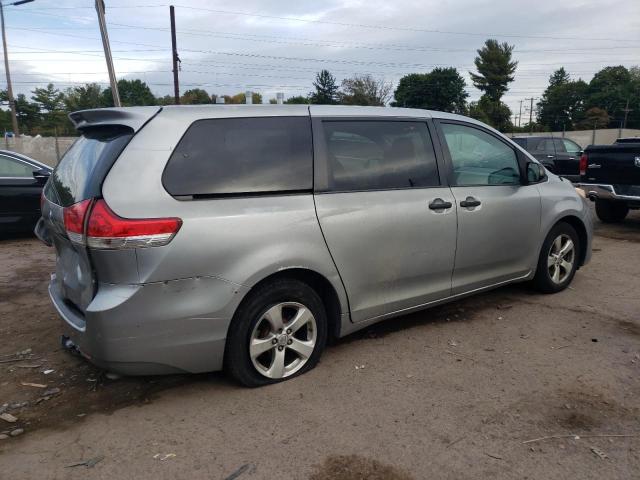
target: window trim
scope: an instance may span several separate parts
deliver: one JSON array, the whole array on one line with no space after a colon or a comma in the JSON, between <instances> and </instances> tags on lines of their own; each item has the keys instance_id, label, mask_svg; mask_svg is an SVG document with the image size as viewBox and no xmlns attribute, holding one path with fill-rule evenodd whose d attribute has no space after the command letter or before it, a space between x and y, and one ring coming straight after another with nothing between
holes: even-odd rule
<instances>
[{"instance_id":1,"label":"window trim","mask_svg":"<svg viewBox=\"0 0 640 480\"><path fill-rule=\"evenodd\" d=\"M0 153L0 157L4 157L10 160L12 160L18 163L26 165L33 169L31 176L19 177L10 177L0 176L1 180L35 180L35 177L33 177L33 173L37 171L42 170L42 167L39 167L30 162L4 153Z\"/></svg>"},{"instance_id":2,"label":"window trim","mask_svg":"<svg viewBox=\"0 0 640 480\"><path fill-rule=\"evenodd\" d=\"M353 193L407 190L415 190L439 188L449 188L442 160L440 141L431 118L425 117L359 116L311 116L314 151L314 194L330 194ZM329 170L326 137L325 139L323 122L378 122L395 123L400 122L421 123L425 125L432 144L438 180L439 184L431 186L383 188L371 189L329 190L328 177Z\"/></svg>"},{"instance_id":3,"label":"window trim","mask_svg":"<svg viewBox=\"0 0 640 480\"><path fill-rule=\"evenodd\" d=\"M176 200L181 201L189 201L240 198L278 196L305 195L312 194L315 180L315 150L314 133L311 116L307 113L306 115L258 115L236 116L204 117L195 119L188 124L171 150L170 154L165 163L160 176L162 186L166 193ZM283 118L294 118L307 119L311 144L311 187L307 189L258 191L250 192L214 193L181 195L172 194L167 187L165 183L165 174L173 154L178 146L183 140L192 126L199 122L213 120L267 119L280 119Z\"/></svg>"},{"instance_id":4,"label":"window trim","mask_svg":"<svg viewBox=\"0 0 640 480\"><path fill-rule=\"evenodd\" d=\"M526 178L526 164L529 159L517 149L515 142L512 143L494 132L478 124L457 120L452 120L440 118L435 118L434 121L441 146L443 158L445 159L447 178L448 184L452 187L516 187L528 185ZM489 184L485 185L471 184L458 185L453 180L453 162L441 125L444 124L450 124L459 125L478 130L491 136L510 148L514 153L518 166L520 182L517 184Z\"/></svg>"}]
</instances>

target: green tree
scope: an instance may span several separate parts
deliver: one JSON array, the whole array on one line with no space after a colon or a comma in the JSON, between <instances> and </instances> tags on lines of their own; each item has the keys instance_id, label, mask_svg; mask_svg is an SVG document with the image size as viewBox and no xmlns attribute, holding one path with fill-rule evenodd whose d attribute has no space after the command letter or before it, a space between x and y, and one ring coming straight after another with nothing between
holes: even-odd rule
<instances>
[{"instance_id":1,"label":"green tree","mask_svg":"<svg viewBox=\"0 0 640 480\"><path fill-rule=\"evenodd\" d=\"M477 51L478 55L475 59L474 63L478 72L476 73L470 72L471 79L475 87L484 92L492 102L499 102L504 94L508 89L508 84L514 80L514 75L518 62L512 60L512 54L514 47L505 43L500 44L497 40L492 39L488 39L483 47Z\"/></svg>"},{"instance_id":2,"label":"green tree","mask_svg":"<svg viewBox=\"0 0 640 480\"><path fill-rule=\"evenodd\" d=\"M638 90L638 86L629 70L623 66L606 67L596 73L589 84L586 102L586 107L591 108L595 107L606 111L610 116L610 121L608 125L611 128L618 128L624 117L624 110L628 100L630 105L629 108L637 109L640 102L640 90ZM631 128L636 127L634 117L632 117L632 122L626 125Z\"/></svg>"},{"instance_id":3,"label":"green tree","mask_svg":"<svg viewBox=\"0 0 640 480\"><path fill-rule=\"evenodd\" d=\"M584 118L584 107L588 86L583 80L571 81L564 68L560 68L553 73L549 79L549 84L537 106L537 113L538 123L553 131L575 128Z\"/></svg>"},{"instance_id":4,"label":"green tree","mask_svg":"<svg viewBox=\"0 0 640 480\"><path fill-rule=\"evenodd\" d=\"M225 104L246 104L246 96L244 92L242 92L232 96L226 95L222 95L225 100ZM262 104L262 95L256 92L252 92L252 104Z\"/></svg>"},{"instance_id":5,"label":"green tree","mask_svg":"<svg viewBox=\"0 0 640 480\"><path fill-rule=\"evenodd\" d=\"M327 70L322 69L316 76L316 78L313 84L315 91L309 94L310 103L315 104L337 104L338 92L339 89L334 76Z\"/></svg>"},{"instance_id":6,"label":"green tree","mask_svg":"<svg viewBox=\"0 0 640 480\"><path fill-rule=\"evenodd\" d=\"M39 105L40 109L48 112L52 112L62 110L64 107L64 94L54 87L53 83L49 83L46 88L35 88L32 92L32 100Z\"/></svg>"},{"instance_id":7,"label":"green tree","mask_svg":"<svg viewBox=\"0 0 640 480\"><path fill-rule=\"evenodd\" d=\"M481 98L474 106L473 111L476 116L480 115L478 109L482 109L484 113L482 117L490 124L496 128L504 131L510 128L510 121L511 113L508 107L501 100L509 85L514 79L514 75L518 62L511 59L514 46L504 43L500 44L497 40L488 39L482 48L477 51L478 55L474 61L478 73L469 72L474 86L484 93Z\"/></svg>"},{"instance_id":8,"label":"green tree","mask_svg":"<svg viewBox=\"0 0 640 480\"><path fill-rule=\"evenodd\" d=\"M454 67L447 68L436 68L429 73L423 74L410 74L401 78L394 94L395 99L394 106L429 109L462 114L467 112L466 101L468 95L465 89L466 85L464 80Z\"/></svg>"},{"instance_id":9,"label":"green tree","mask_svg":"<svg viewBox=\"0 0 640 480\"><path fill-rule=\"evenodd\" d=\"M384 106L390 100L392 93L392 85L382 80L377 80L367 73L366 75L357 75L343 80L339 94L339 100L341 104L346 105L377 106Z\"/></svg>"},{"instance_id":10,"label":"green tree","mask_svg":"<svg viewBox=\"0 0 640 480\"><path fill-rule=\"evenodd\" d=\"M472 102L469 107L469 114L471 117L483 122L491 125L495 128L503 132L509 131L511 128L511 112L508 106L502 102L493 102L487 95L483 95L477 102Z\"/></svg>"},{"instance_id":11,"label":"green tree","mask_svg":"<svg viewBox=\"0 0 640 480\"><path fill-rule=\"evenodd\" d=\"M18 94L15 100L16 110L16 114L21 133L36 133L37 129L41 123L41 117L40 106L34 102L29 102L24 94Z\"/></svg>"},{"instance_id":12,"label":"green tree","mask_svg":"<svg viewBox=\"0 0 640 480\"><path fill-rule=\"evenodd\" d=\"M596 107L592 107L586 111L584 120L581 121L579 125L582 129L601 128L605 128L610 124L611 118L606 110Z\"/></svg>"},{"instance_id":13,"label":"green tree","mask_svg":"<svg viewBox=\"0 0 640 480\"><path fill-rule=\"evenodd\" d=\"M54 133L66 133L72 131L72 126L65 111L64 94L50 83L45 88L35 88L32 92L32 99L34 104L37 105L40 116L39 129L31 133L53 134Z\"/></svg>"},{"instance_id":14,"label":"green tree","mask_svg":"<svg viewBox=\"0 0 640 480\"><path fill-rule=\"evenodd\" d=\"M66 110L70 112L87 109L99 108L103 106L102 101L102 87L96 83L88 83L83 86L75 87L67 89L64 99Z\"/></svg>"},{"instance_id":15,"label":"green tree","mask_svg":"<svg viewBox=\"0 0 640 480\"><path fill-rule=\"evenodd\" d=\"M286 104L309 104L311 100L307 97L303 96L292 96L294 97L290 97L283 102Z\"/></svg>"},{"instance_id":16,"label":"green tree","mask_svg":"<svg viewBox=\"0 0 640 480\"><path fill-rule=\"evenodd\" d=\"M121 79L117 83L122 106L137 106L156 105L158 102L146 83L138 79L131 80ZM104 106L113 107L113 103L112 92L110 86L102 92L102 103Z\"/></svg>"},{"instance_id":17,"label":"green tree","mask_svg":"<svg viewBox=\"0 0 640 480\"><path fill-rule=\"evenodd\" d=\"M181 98L181 104L211 104L212 100L211 96L203 89L196 88L185 91Z\"/></svg>"}]
</instances>

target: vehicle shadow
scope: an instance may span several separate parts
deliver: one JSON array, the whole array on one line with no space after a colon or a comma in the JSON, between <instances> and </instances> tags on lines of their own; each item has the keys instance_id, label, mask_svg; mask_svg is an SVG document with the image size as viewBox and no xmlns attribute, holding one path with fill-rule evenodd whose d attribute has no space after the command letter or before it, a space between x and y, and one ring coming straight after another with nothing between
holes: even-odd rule
<instances>
[{"instance_id":1,"label":"vehicle shadow","mask_svg":"<svg viewBox=\"0 0 640 480\"><path fill-rule=\"evenodd\" d=\"M594 215L594 230L596 235L607 238L635 242L640 242L640 210L631 210L625 220L619 223L607 224L602 222Z\"/></svg>"}]
</instances>

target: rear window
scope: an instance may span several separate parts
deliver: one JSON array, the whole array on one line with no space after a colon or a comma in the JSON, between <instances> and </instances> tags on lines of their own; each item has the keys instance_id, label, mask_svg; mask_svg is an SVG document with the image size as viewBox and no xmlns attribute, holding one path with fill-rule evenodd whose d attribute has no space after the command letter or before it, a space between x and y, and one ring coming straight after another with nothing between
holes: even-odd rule
<instances>
[{"instance_id":1,"label":"rear window","mask_svg":"<svg viewBox=\"0 0 640 480\"><path fill-rule=\"evenodd\" d=\"M91 129L84 132L65 154L53 172L50 183L55 191L57 199L48 196L49 200L54 201L62 206L69 206L80 201L101 195L101 185L108 171L133 135L133 131L129 127L117 126L110 126Z\"/></svg>"},{"instance_id":2,"label":"rear window","mask_svg":"<svg viewBox=\"0 0 640 480\"><path fill-rule=\"evenodd\" d=\"M312 189L312 146L310 121L308 117L262 117L258 118L231 118L198 120L190 126L170 157L162 177L165 188L172 196L195 196L253 194L257 193L306 191Z\"/></svg>"}]
</instances>

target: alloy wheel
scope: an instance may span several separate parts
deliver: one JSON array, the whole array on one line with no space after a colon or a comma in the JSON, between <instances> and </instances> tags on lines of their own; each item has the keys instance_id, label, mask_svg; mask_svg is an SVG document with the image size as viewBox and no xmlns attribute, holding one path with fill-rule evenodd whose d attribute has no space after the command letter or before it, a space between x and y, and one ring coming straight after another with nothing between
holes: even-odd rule
<instances>
[{"instance_id":1,"label":"alloy wheel","mask_svg":"<svg viewBox=\"0 0 640 480\"><path fill-rule=\"evenodd\" d=\"M299 371L307 362L313 353L316 345L317 333L316 321L310 309L304 305L296 302L283 302L272 306L261 315L250 336L249 343L249 355L255 369L262 375L271 379L278 379L287 377Z\"/></svg>"},{"instance_id":2,"label":"alloy wheel","mask_svg":"<svg viewBox=\"0 0 640 480\"><path fill-rule=\"evenodd\" d=\"M550 279L556 284L561 284L571 275L575 261L575 245L571 238L565 234L561 234L552 243L548 254L547 265Z\"/></svg>"}]
</instances>

